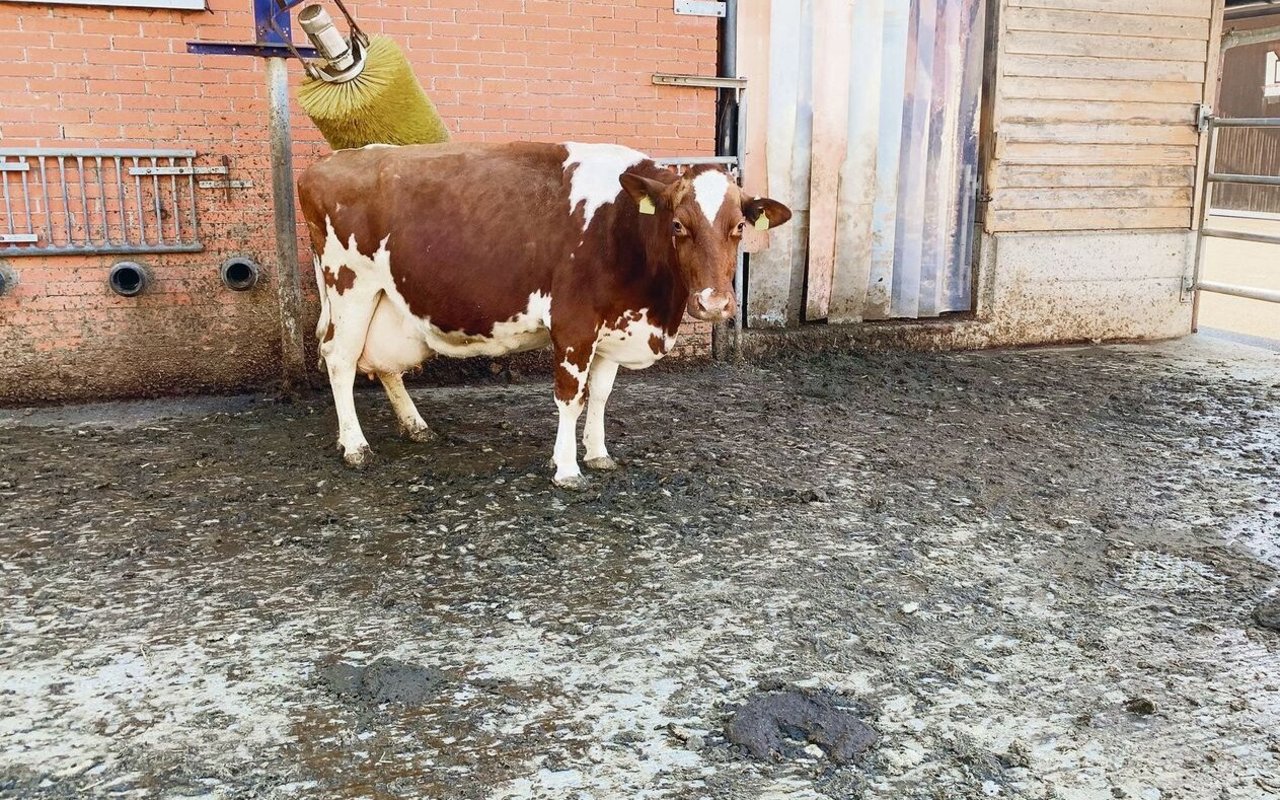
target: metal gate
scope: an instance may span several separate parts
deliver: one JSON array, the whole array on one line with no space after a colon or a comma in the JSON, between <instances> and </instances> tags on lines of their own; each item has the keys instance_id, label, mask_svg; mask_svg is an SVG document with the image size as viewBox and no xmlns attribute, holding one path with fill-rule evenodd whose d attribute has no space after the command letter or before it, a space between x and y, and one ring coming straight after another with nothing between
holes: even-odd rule
<instances>
[{"instance_id":1,"label":"metal gate","mask_svg":"<svg viewBox=\"0 0 1280 800\"><path fill-rule=\"evenodd\" d=\"M971 309L972 247L977 194L978 118L985 39L985 1L979 0L766 0L743 5L739 25L739 71L750 79L745 93L753 112L748 119L744 176L750 192L772 196L793 208L793 222L771 235L770 248L751 256L746 280L748 325L773 328L807 322L845 323L895 318L924 318Z\"/></svg>"},{"instance_id":2,"label":"metal gate","mask_svg":"<svg viewBox=\"0 0 1280 800\"><path fill-rule=\"evenodd\" d=\"M1280 175L1266 175L1217 172L1216 165L1219 132L1225 128L1280 129L1280 118L1221 118L1209 117L1205 120L1208 136L1208 154L1205 160L1203 179L1203 194L1198 229L1194 275L1187 288L1193 297L1193 329L1197 328L1201 292L1210 292L1280 304L1280 291L1264 288L1203 280L1207 237L1214 237L1280 245L1280 236L1210 227L1208 223L1214 184L1236 184L1280 187Z\"/></svg>"}]
</instances>

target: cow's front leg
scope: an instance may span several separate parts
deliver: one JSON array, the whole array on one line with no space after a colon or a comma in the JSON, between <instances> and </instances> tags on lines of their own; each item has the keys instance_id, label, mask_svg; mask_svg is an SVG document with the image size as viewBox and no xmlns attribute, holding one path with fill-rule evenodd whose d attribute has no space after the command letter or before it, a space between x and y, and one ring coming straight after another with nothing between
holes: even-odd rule
<instances>
[{"instance_id":1,"label":"cow's front leg","mask_svg":"<svg viewBox=\"0 0 1280 800\"><path fill-rule=\"evenodd\" d=\"M609 455L605 442L604 415L606 405L613 387L619 365L615 362L598 356L593 362L590 369L587 413L583 440L585 451L585 464L589 469L604 470L613 470L618 468L618 463Z\"/></svg>"},{"instance_id":2,"label":"cow's front leg","mask_svg":"<svg viewBox=\"0 0 1280 800\"><path fill-rule=\"evenodd\" d=\"M590 354L575 356L574 348L570 347L563 353L557 347L557 364L555 374L555 396L559 414L558 430L553 455L553 464L555 468L554 484L563 488L575 490L585 489L589 485L578 465L576 449L576 436L577 422L582 412L587 388L588 366L590 362Z\"/></svg>"}]
</instances>

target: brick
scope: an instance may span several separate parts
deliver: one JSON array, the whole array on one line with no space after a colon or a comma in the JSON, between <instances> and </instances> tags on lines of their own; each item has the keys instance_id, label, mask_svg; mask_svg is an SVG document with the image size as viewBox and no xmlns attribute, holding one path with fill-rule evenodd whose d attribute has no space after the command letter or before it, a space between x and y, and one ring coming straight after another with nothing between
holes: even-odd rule
<instances>
[{"instance_id":1,"label":"brick","mask_svg":"<svg viewBox=\"0 0 1280 800\"><path fill-rule=\"evenodd\" d=\"M263 231L271 212L263 63L256 59L186 54L187 40L247 41L252 38L252 14L242 0L211 0L211 11L196 15L159 10L3 5L0 28L11 33L0 47L0 120L6 145L72 146L195 147L203 164L216 164L223 153L233 158L233 177L254 180L253 189L237 190L229 203L219 191L197 191L204 253L139 256L157 276L155 291L134 301L116 297L105 286L105 273L118 257L66 257L20 260L22 302L0 297L0 337L11 345L0 352L0 374L27 374L34 363L85 397L129 390L110 370L93 371L125 338L134 348L191 348L196 353L222 353L220 342L232 331L250 341L279 341L271 293L234 294L220 289L213 266L232 252L253 252L271 276L275 254ZM647 78L655 70L714 74L715 21L674 16L669 0L373 0L359 12L367 31L390 34L400 45L460 141L562 140L619 141L657 153L690 154L711 151L715 93L654 87ZM311 122L298 112L293 121L295 168L299 170L329 151ZM315 309L305 230L299 228L304 298ZM232 357L208 356L210 366L225 376L252 373ZM684 339L705 354L706 327ZM291 67L290 84L295 91L302 74Z\"/></svg>"}]
</instances>

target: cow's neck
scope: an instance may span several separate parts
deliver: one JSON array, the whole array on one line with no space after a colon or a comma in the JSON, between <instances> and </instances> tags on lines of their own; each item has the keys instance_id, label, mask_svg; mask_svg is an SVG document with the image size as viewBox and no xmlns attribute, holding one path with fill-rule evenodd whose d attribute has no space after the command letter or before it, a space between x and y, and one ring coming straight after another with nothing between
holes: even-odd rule
<instances>
[{"instance_id":1,"label":"cow's neck","mask_svg":"<svg viewBox=\"0 0 1280 800\"><path fill-rule=\"evenodd\" d=\"M683 317L690 292L677 267L675 249L669 237L646 242L635 223L616 226L615 246L617 254L629 254L630 267L627 271L631 290L636 295L638 308L647 308L652 317L671 335L675 334Z\"/></svg>"}]
</instances>

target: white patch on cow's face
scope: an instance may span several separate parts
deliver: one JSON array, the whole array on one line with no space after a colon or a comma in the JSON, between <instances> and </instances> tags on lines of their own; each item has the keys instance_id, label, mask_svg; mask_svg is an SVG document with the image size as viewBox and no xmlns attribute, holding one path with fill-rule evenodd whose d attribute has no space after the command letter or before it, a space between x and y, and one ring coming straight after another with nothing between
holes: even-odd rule
<instances>
[{"instance_id":1,"label":"white patch on cow's face","mask_svg":"<svg viewBox=\"0 0 1280 800\"><path fill-rule=\"evenodd\" d=\"M724 202L729 186L728 178L725 173L717 170L702 172L692 181L693 193L698 205L709 223L714 223L720 209Z\"/></svg>"},{"instance_id":2,"label":"white patch on cow's face","mask_svg":"<svg viewBox=\"0 0 1280 800\"><path fill-rule=\"evenodd\" d=\"M568 154L563 166L566 172L577 165L571 179L569 203L569 212L571 216L580 203L585 203L583 231L588 228L596 211L602 206L615 200L622 190L618 178L631 167L646 159L644 154L627 147L611 144L587 144L570 142L564 144Z\"/></svg>"}]
</instances>

